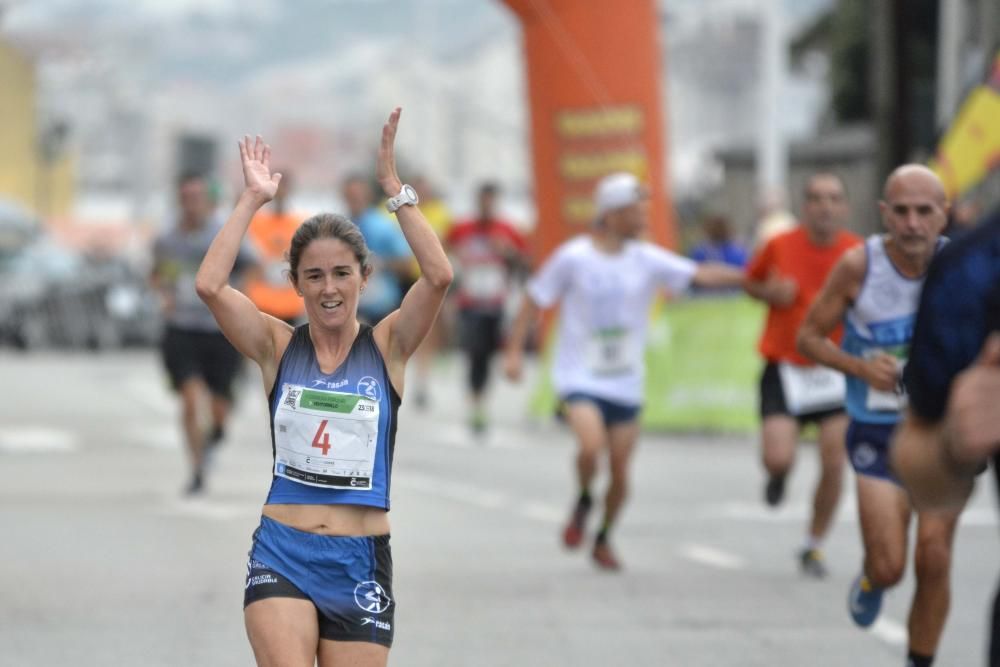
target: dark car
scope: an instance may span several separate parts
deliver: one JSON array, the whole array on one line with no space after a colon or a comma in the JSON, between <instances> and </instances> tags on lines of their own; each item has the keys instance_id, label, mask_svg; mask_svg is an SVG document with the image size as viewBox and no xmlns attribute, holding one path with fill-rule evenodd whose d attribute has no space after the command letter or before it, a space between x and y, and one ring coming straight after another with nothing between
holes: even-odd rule
<instances>
[{"instance_id":1,"label":"dark car","mask_svg":"<svg viewBox=\"0 0 1000 667\"><path fill-rule=\"evenodd\" d=\"M130 344L150 344L155 341L159 328L159 318L154 297L143 276L120 258L92 259L56 243L35 226L5 225L0 220L0 340L25 349L56 347L104 349Z\"/></svg>"}]
</instances>

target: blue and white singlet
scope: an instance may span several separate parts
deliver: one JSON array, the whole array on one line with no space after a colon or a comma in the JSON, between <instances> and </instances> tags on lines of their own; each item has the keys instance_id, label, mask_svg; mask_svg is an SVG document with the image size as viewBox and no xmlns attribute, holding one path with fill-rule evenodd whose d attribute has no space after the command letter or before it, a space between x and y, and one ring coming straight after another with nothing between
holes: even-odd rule
<instances>
[{"instance_id":1,"label":"blue and white singlet","mask_svg":"<svg viewBox=\"0 0 1000 667\"><path fill-rule=\"evenodd\" d=\"M858 357L867 358L881 351L896 357L899 361L901 370L907 360L924 276L909 278L901 274L887 254L883 235L873 235L866 240L865 247L867 262L866 273L858 297L845 315L845 334L842 345L843 350ZM901 382L896 392L880 392L872 389L861 379L848 374L846 407L851 419L860 422L878 424L892 424L899 421L905 400ZM945 244L945 238L938 241L937 251Z\"/></svg>"},{"instance_id":2,"label":"blue and white singlet","mask_svg":"<svg viewBox=\"0 0 1000 667\"><path fill-rule=\"evenodd\" d=\"M276 379L269 398L272 444L274 456L273 478L266 504L355 504L389 509L390 477L400 398L391 384L384 360L375 342L371 325L362 324L345 360L333 373L327 374L320 370L307 324L296 328L280 362Z\"/></svg>"}]
</instances>

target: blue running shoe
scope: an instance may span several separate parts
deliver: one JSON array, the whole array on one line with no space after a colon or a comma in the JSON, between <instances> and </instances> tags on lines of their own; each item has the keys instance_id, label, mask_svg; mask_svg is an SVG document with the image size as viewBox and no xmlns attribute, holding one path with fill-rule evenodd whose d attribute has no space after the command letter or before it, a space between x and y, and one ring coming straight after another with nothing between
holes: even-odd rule
<instances>
[{"instance_id":1,"label":"blue running shoe","mask_svg":"<svg viewBox=\"0 0 1000 667\"><path fill-rule=\"evenodd\" d=\"M883 589L874 588L864 574L857 577L851 587L848 599L848 608L853 621L860 627L866 628L872 625L879 615L882 603Z\"/></svg>"}]
</instances>

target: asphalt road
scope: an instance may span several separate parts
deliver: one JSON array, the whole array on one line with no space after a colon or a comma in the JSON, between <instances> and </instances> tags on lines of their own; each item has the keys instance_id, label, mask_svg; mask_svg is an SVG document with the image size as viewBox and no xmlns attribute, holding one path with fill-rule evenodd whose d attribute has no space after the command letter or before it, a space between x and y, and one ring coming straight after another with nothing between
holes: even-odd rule
<instances>
[{"instance_id":1,"label":"asphalt road","mask_svg":"<svg viewBox=\"0 0 1000 667\"><path fill-rule=\"evenodd\" d=\"M572 501L571 439L559 426L525 418L529 391L501 383L493 394L494 424L486 441L475 442L463 428L462 365L451 359L435 367L431 408L424 413L403 402L393 484L393 545L398 608L391 664L421 666L811 665L903 665L906 612L912 592L912 573L888 596L882 619L867 633L853 627L846 613L846 591L862 559L851 493L826 548L831 577L820 582L800 578L794 554L801 542L816 462L812 446L804 445L784 508L769 512L760 501L762 479L753 438L646 435L634 462L634 488L614 541L627 568L618 575L596 571L585 553L566 553L558 543L559 528ZM234 418L202 499L182 499L185 468L174 401L153 352L142 351L91 356L49 353L26 356L0 350L0 665L249 665L253 659L243 631L241 607L246 554L269 481L270 448L264 397L252 373L245 378ZM963 521L955 552L953 608L936 664L962 667L983 664L986 619L1000 564L994 490L984 481Z\"/></svg>"}]
</instances>

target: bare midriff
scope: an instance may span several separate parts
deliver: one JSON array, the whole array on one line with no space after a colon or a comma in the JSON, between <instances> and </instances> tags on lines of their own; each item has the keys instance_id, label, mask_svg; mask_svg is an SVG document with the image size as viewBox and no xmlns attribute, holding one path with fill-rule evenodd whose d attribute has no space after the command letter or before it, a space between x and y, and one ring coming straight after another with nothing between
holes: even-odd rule
<instances>
[{"instance_id":1,"label":"bare midriff","mask_svg":"<svg viewBox=\"0 0 1000 667\"><path fill-rule=\"evenodd\" d=\"M380 508L357 505L344 505L266 504L263 508L263 515L278 522L302 531L323 535L346 536L360 536L387 535L390 531L387 511Z\"/></svg>"}]
</instances>

